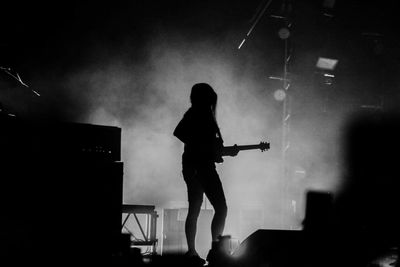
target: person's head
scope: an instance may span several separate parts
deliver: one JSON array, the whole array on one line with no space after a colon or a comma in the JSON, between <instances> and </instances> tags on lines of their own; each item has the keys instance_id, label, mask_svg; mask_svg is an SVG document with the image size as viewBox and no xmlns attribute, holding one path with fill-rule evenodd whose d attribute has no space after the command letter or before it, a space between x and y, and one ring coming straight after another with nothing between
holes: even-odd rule
<instances>
[{"instance_id":1,"label":"person's head","mask_svg":"<svg viewBox=\"0 0 400 267\"><path fill-rule=\"evenodd\" d=\"M196 83L192 88L190 96L191 103L193 107L206 108L211 108L211 110L215 113L217 102L217 95L214 90L209 84L205 83Z\"/></svg>"}]
</instances>

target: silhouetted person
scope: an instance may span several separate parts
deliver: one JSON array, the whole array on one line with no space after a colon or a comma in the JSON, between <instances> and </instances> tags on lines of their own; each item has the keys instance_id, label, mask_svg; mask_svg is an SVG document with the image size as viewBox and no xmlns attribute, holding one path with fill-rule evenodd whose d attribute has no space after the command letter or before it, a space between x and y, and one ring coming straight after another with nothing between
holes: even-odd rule
<instances>
[{"instance_id":1,"label":"silhouetted person","mask_svg":"<svg viewBox=\"0 0 400 267\"><path fill-rule=\"evenodd\" d=\"M191 91L190 100L192 105L186 112L174 131L174 135L184 143L184 151L182 158L183 176L187 186L189 206L188 213L185 224L185 231L188 248L186 255L194 258L199 261L203 261L196 252L195 243L197 220L200 213L204 192L215 210L211 225L211 231L213 244L209 253L207 259L215 252L216 245L219 236L223 233L227 211L226 200L221 182L215 166L215 162L222 162L221 156L223 145L223 140L216 119L217 95L211 86L205 83L194 84ZM232 156L236 155L238 151L230 155Z\"/></svg>"}]
</instances>

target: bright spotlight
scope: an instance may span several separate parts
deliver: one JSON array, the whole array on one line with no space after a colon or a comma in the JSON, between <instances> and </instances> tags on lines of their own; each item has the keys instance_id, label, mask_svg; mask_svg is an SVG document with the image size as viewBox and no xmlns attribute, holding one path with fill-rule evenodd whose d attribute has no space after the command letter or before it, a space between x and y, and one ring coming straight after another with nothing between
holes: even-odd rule
<instances>
[{"instance_id":1,"label":"bright spotlight","mask_svg":"<svg viewBox=\"0 0 400 267\"><path fill-rule=\"evenodd\" d=\"M279 101L283 101L285 99L286 95L285 91L282 89L278 89L274 92L274 96L275 100Z\"/></svg>"},{"instance_id":2,"label":"bright spotlight","mask_svg":"<svg viewBox=\"0 0 400 267\"><path fill-rule=\"evenodd\" d=\"M333 59L329 58L319 57L316 66L317 68L325 70L329 70L333 71L335 68L338 62L338 60L337 59Z\"/></svg>"}]
</instances>

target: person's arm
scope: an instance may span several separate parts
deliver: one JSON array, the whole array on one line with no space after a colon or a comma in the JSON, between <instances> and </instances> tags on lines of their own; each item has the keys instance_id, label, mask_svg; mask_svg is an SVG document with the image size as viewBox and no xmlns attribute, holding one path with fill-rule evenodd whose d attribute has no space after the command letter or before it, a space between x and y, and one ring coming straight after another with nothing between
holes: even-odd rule
<instances>
[{"instance_id":1,"label":"person's arm","mask_svg":"<svg viewBox=\"0 0 400 267\"><path fill-rule=\"evenodd\" d=\"M186 144L187 144L191 143L191 139L193 139L193 126L189 117L189 114L186 113L182 119L178 124L173 133L174 137L175 136L181 141Z\"/></svg>"},{"instance_id":2,"label":"person's arm","mask_svg":"<svg viewBox=\"0 0 400 267\"><path fill-rule=\"evenodd\" d=\"M174 136L178 138L178 139L184 143L187 143L187 133L185 133L184 119L182 119L178 124L173 133Z\"/></svg>"}]
</instances>

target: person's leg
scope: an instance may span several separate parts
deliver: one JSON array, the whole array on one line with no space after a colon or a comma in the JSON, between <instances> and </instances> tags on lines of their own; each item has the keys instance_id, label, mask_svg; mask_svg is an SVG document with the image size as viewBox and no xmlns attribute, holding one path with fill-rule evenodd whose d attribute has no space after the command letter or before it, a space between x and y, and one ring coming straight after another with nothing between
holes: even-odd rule
<instances>
[{"instance_id":1,"label":"person's leg","mask_svg":"<svg viewBox=\"0 0 400 267\"><path fill-rule=\"evenodd\" d=\"M196 193L196 196L191 197L192 201L189 200L189 207L187 217L185 223L185 231L188 248L188 251L193 254L197 254L195 247L195 241L197 229L197 222L201 207L202 201L202 193L201 195Z\"/></svg>"},{"instance_id":2,"label":"person's leg","mask_svg":"<svg viewBox=\"0 0 400 267\"><path fill-rule=\"evenodd\" d=\"M227 206L225 197L221 181L217 172L216 171L214 164L206 167L199 170L200 175L203 179L201 181L206 195L214 209L215 212L212 221L211 225L211 229L212 241L216 242L219 236L223 234L224 227L227 214Z\"/></svg>"},{"instance_id":3,"label":"person's leg","mask_svg":"<svg viewBox=\"0 0 400 267\"><path fill-rule=\"evenodd\" d=\"M185 223L185 232L188 248L187 254L192 255L198 255L196 251L195 245L195 241L197 228L197 222L201 207L203 199L203 190L201 185L195 177L197 172L192 168L188 167L184 167L183 171L184 179L187 185L188 197L189 206L188 211L187 217Z\"/></svg>"}]
</instances>

